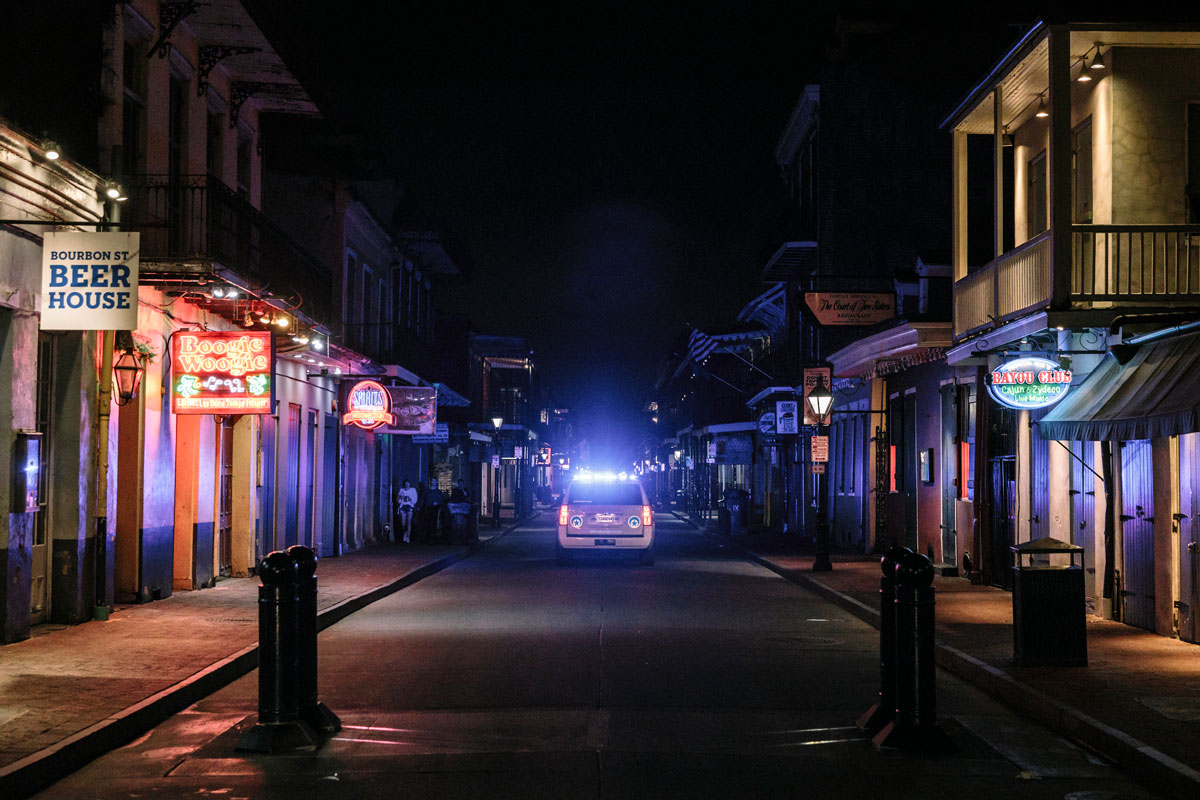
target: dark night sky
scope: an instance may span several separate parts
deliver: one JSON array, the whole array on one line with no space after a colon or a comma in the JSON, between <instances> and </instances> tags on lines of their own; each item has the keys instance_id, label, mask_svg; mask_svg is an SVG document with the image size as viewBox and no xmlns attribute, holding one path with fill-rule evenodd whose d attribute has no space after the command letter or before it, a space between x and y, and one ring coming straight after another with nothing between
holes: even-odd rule
<instances>
[{"instance_id":1,"label":"dark night sky","mask_svg":"<svg viewBox=\"0 0 1200 800\"><path fill-rule=\"evenodd\" d=\"M535 349L544 382L559 399L594 418L617 419L642 401L685 321L708 329L731 321L740 307L759 292L765 231L776 221L782 191L773 160L774 145L804 84L814 79L828 17L814 16L801 4L752 12L734 7L563 4L519 11L500 3L481 13L479 4L424 6L382 4L389 11L372 20L357 2L323 7L319 15L289 14L289 34L317 64L330 115L381 134L389 159L413 185L422 206L454 232L474 262L473 281L441 297L444 309L466 313L482 332L526 336Z\"/></svg>"}]
</instances>

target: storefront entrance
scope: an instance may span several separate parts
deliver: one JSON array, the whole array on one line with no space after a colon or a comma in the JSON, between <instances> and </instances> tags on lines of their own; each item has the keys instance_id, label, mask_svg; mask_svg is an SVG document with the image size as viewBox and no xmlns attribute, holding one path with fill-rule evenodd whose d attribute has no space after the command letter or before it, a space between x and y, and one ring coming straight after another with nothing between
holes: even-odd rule
<instances>
[{"instance_id":1,"label":"storefront entrance","mask_svg":"<svg viewBox=\"0 0 1200 800\"><path fill-rule=\"evenodd\" d=\"M36 430L42 434L39 452L39 498L38 511L35 515L32 542L30 617L31 626L49 621L50 593L50 552L49 532L51 528L49 498L51 493L49 464L53 446L51 421L53 417L54 377L56 366L56 339L50 334L39 331L39 340L36 385Z\"/></svg>"},{"instance_id":2,"label":"storefront entrance","mask_svg":"<svg viewBox=\"0 0 1200 800\"><path fill-rule=\"evenodd\" d=\"M217 426L217 468L218 476L216 522L217 548L217 574L221 577L228 577L232 575L232 544L234 445L234 420L228 417L221 420Z\"/></svg>"}]
</instances>

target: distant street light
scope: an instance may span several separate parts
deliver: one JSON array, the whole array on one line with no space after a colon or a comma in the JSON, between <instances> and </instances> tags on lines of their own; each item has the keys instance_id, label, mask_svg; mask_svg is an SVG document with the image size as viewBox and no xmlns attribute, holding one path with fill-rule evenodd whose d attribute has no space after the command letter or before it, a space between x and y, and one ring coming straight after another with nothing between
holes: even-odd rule
<instances>
[{"instance_id":1,"label":"distant street light","mask_svg":"<svg viewBox=\"0 0 1200 800\"><path fill-rule=\"evenodd\" d=\"M826 474L818 472L818 495L816 548L813 571L823 572L833 570L829 555L829 524L827 508L827 489ZM818 435L828 436L828 422L832 412L833 394L826 385L823 376L818 376L816 384L806 397L806 401L812 414L817 420Z\"/></svg>"},{"instance_id":2,"label":"distant street light","mask_svg":"<svg viewBox=\"0 0 1200 800\"><path fill-rule=\"evenodd\" d=\"M493 503L493 527L498 529L500 522L500 469L499 465L500 453L500 447L499 432L503 423L503 417L497 416L490 419L496 432L495 442L497 454L495 459L494 476L493 484L494 488Z\"/></svg>"}]
</instances>

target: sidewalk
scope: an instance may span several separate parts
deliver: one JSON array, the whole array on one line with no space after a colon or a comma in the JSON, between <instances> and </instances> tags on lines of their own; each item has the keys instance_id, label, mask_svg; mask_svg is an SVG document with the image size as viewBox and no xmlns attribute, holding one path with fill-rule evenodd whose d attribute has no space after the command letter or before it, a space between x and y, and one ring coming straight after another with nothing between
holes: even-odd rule
<instances>
[{"instance_id":1,"label":"sidewalk","mask_svg":"<svg viewBox=\"0 0 1200 800\"><path fill-rule=\"evenodd\" d=\"M990 587L972 585L964 579L935 577L938 664L1067 737L1094 749L1166 793L1191 800L1200 797L1200 647L1114 622L1091 617L1087 618L1088 666L1075 668L1019 667L1013 663L1012 598L1009 592ZM710 526L709 533L747 553L786 578L820 594L873 625L878 625L880 568L878 556L834 556L832 572L812 573L812 551L805 552L796 538L763 532L732 538L714 533ZM873 698L874 691L864 693L864 711Z\"/></svg>"},{"instance_id":2,"label":"sidewalk","mask_svg":"<svg viewBox=\"0 0 1200 800\"><path fill-rule=\"evenodd\" d=\"M0 647L0 798L22 798L100 755L136 738L173 714L257 668L257 578L224 579L211 589L176 593L167 599L144 605L117 606L108 619L69 627L45 626L30 639ZM514 525L511 517L498 530L481 523L479 543L468 546L382 543L341 557L321 559L317 568L319 625L322 629L377 600L465 558Z\"/></svg>"}]
</instances>

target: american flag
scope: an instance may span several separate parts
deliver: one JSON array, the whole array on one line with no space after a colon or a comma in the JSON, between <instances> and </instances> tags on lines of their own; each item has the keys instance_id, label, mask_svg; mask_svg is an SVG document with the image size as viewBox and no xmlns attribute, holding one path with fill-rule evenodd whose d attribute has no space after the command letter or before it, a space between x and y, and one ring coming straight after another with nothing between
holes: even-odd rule
<instances>
[{"instance_id":1,"label":"american flag","mask_svg":"<svg viewBox=\"0 0 1200 800\"><path fill-rule=\"evenodd\" d=\"M694 328L689 338L689 352L693 361L697 363L704 363L706 360L718 346L718 341Z\"/></svg>"}]
</instances>

